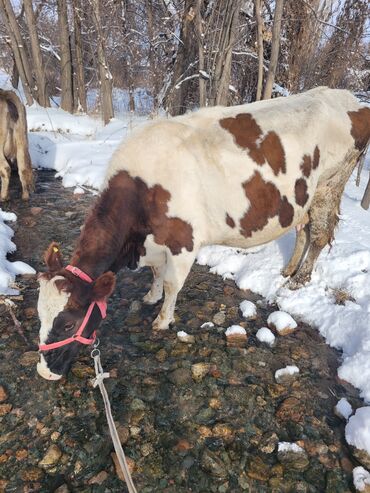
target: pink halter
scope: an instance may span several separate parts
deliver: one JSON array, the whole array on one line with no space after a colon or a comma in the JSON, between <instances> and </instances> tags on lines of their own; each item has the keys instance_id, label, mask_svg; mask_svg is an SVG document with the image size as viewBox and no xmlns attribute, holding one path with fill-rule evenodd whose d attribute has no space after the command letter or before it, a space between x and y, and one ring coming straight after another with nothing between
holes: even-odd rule
<instances>
[{"instance_id":1,"label":"pink halter","mask_svg":"<svg viewBox=\"0 0 370 493\"><path fill-rule=\"evenodd\" d=\"M105 300L103 301L94 301L90 304L83 321L80 327L76 333L72 336L66 339L54 343L39 345L39 350L42 351L55 349L71 343L76 341L86 345L94 344L96 337L96 331L93 332L92 336L93 337L89 339L82 336L83 331L86 326L88 322L92 312L95 305L97 305L100 310L103 320L106 316L107 304ZM93 280L89 276L78 268L70 265L66 266L66 271L67 270L84 281L92 284Z\"/></svg>"}]
</instances>

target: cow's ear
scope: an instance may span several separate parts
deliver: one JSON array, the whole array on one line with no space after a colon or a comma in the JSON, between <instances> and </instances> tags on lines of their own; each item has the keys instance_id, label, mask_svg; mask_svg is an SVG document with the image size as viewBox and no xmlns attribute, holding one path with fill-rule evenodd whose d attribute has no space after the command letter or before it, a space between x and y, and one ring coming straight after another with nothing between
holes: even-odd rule
<instances>
[{"instance_id":1,"label":"cow's ear","mask_svg":"<svg viewBox=\"0 0 370 493\"><path fill-rule=\"evenodd\" d=\"M116 280L114 273L109 271L105 273L98 277L94 283L92 290L92 299L97 301L107 299L111 295L115 288Z\"/></svg>"},{"instance_id":2,"label":"cow's ear","mask_svg":"<svg viewBox=\"0 0 370 493\"><path fill-rule=\"evenodd\" d=\"M59 245L55 242L52 242L47 249L44 254L44 260L50 272L54 272L60 270L63 266L63 260Z\"/></svg>"}]
</instances>

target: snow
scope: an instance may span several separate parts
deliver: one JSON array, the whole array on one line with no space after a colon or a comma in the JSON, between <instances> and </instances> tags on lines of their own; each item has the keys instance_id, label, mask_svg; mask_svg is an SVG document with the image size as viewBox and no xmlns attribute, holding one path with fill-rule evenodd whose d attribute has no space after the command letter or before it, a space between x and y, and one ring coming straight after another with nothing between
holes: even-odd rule
<instances>
[{"instance_id":1,"label":"snow","mask_svg":"<svg viewBox=\"0 0 370 493\"><path fill-rule=\"evenodd\" d=\"M274 344L275 340L275 336L269 328L263 327L257 331L256 335L257 339L261 342L264 342L271 346Z\"/></svg>"},{"instance_id":2,"label":"snow","mask_svg":"<svg viewBox=\"0 0 370 493\"><path fill-rule=\"evenodd\" d=\"M206 322L202 324L201 327L202 328L212 328L214 327L214 323L212 322Z\"/></svg>"},{"instance_id":3,"label":"snow","mask_svg":"<svg viewBox=\"0 0 370 493\"><path fill-rule=\"evenodd\" d=\"M355 414L351 416L345 428L345 436L347 443L353 446L358 449L364 450L370 455L370 407L364 407L357 409Z\"/></svg>"},{"instance_id":4,"label":"snow","mask_svg":"<svg viewBox=\"0 0 370 493\"><path fill-rule=\"evenodd\" d=\"M346 421L349 417L353 412L352 406L351 405L346 398L341 398L338 402L335 407L336 414L342 417L343 417Z\"/></svg>"},{"instance_id":5,"label":"snow","mask_svg":"<svg viewBox=\"0 0 370 493\"><path fill-rule=\"evenodd\" d=\"M246 330L242 327L239 325L231 325L225 332L225 334L228 338L228 336L237 335L246 335Z\"/></svg>"},{"instance_id":6,"label":"snow","mask_svg":"<svg viewBox=\"0 0 370 493\"><path fill-rule=\"evenodd\" d=\"M252 291L266 298L269 303L276 303L280 309L317 328L328 344L343 351L343 361L338 371L339 377L357 387L365 401L370 403L370 211L363 210L360 204L366 185L370 163L370 155L368 152L360 187L355 186L356 169L346 186L341 205L341 219L338 226L332 248L326 247L322 252L316 264L311 281L301 288L294 291L285 288L286 279L281 274L281 270L287 263L294 248L295 232L290 232L277 240L256 248L245 250L216 245L205 247L198 253L198 264L210 266L210 271L227 279L234 279L239 288ZM342 304L336 304L335 290L342 290L351 296Z\"/></svg>"},{"instance_id":7,"label":"snow","mask_svg":"<svg viewBox=\"0 0 370 493\"><path fill-rule=\"evenodd\" d=\"M7 254L16 251L16 245L11 241L14 233L12 229L4 221L16 221L16 215L13 213L5 212L0 207L0 294L6 296L19 294L18 290L12 287L16 275L29 274L35 274L35 270L33 268L21 261L11 262L7 259Z\"/></svg>"},{"instance_id":8,"label":"snow","mask_svg":"<svg viewBox=\"0 0 370 493\"><path fill-rule=\"evenodd\" d=\"M283 330L288 328L291 329L295 329L297 326L297 324L293 318L288 313L281 311L275 311L269 315L267 322L270 327L273 326L279 332L283 331Z\"/></svg>"},{"instance_id":9,"label":"snow","mask_svg":"<svg viewBox=\"0 0 370 493\"><path fill-rule=\"evenodd\" d=\"M295 443L289 442L279 442L278 445L278 452L289 452L300 453L304 452L304 449Z\"/></svg>"},{"instance_id":10,"label":"snow","mask_svg":"<svg viewBox=\"0 0 370 493\"><path fill-rule=\"evenodd\" d=\"M354 468L352 472L353 474L353 483L356 489L356 491L364 491L367 486L370 486L370 473L365 469L361 466L359 466Z\"/></svg>"},{"instance_id":11,"label":"snow","mask_svg":"<svg viewBox=\"0 0 370 493\"><path fill-rule=\"evenodd\" d=\"M255 304L247 300L245 300L241 302L240 307L243 317L248 319L256 317L257 314L257 310Z\"/></svg>"},{"instance_id":12,"label":"snow","mask_svg":"<svg viewBox=\"0 0 370 493\"><path fill-rule=\"evenodd\" d=\"M277 381L281 379L283 377L289 375L294 375L299 373L299 369L297 366L293 365L289 365L284 368L280 369L275 372L275 378Z\"/></svg>"}]
</instances>

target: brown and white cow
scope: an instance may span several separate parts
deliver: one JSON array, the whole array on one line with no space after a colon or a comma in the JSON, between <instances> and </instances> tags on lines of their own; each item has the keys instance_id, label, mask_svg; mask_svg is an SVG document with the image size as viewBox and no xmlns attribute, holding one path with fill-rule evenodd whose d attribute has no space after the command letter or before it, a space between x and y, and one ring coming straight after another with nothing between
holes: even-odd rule
<instances>
[{"instance_id":1,"label":"brown and white cow","mask_svg":"<svg viewBox=\"0 0 370 493\"><path fill-rule=\"evenodd\" d=\"M159 120L137 130L117 150L111 160L103 190L86 220L70 263L95 280L89 284L64 268L59 246L52 244L45 255L48 272L41 275L38 308L41 325L39 342L43 345L66 340L78 330L88 308L94 300L105 300L114 290L115 273L123 267L151 266L154 274L153 286L143 299L148 303L157 303L165 292L163 307L152 325L155 330L167 329L173 321L176 300L200 248L209 244L221 244L247 248L271 241L295 226L306 224L298 235L296 250L284 274L290 275L296 271L297 283L309 279L314 263L322 248L332 240L341 196L346 182L370 138L370 109L361 107L348 91L317 88L303 94L235 107L215 107L167 120ZM76 341L57 349L43 350L38 368L40 375L48 379L58 379L67 372L80 346ZM103 316L96 305L84 330L84 337L89 338ZM301 263L308 226L310 230L310 240L307 258Z\"/></svg>"},{"instance_id":2,"label":"brown and white cow","mask_svg":"<svg viewBox=\"0 0 370 493\"><path fill-rule=\"evenodd\" d=\"M8 191L11 172L11 164L17 165L22 188L22 198L27 201L29 197L29 193L33 188L33 175L28 147L27 125L25 109L22 103L16 94L12 91L8 91L0 89L0 167L1 187L0 200L4 201L9 198Z\"/></svg>"}]
</instances>

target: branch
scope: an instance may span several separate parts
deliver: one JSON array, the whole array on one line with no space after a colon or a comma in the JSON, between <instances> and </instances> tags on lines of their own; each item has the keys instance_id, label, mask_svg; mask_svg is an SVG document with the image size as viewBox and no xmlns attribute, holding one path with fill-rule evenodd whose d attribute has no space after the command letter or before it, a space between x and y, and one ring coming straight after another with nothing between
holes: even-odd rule
<instances>
[{"instance_id":1,"label":"branch","mask_svg":"<svg viewBox=\"0 0 370 493\"><path fill-rule=\"evenodd\" d=\"M335 25L325 21L319 18L316 11L315 10L307 1L303 0L301 0L311 11L314 15L315 19L320 23L338 30L348 35L349 35L349 32Z\"/></svg>"}]
</instances>

